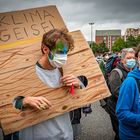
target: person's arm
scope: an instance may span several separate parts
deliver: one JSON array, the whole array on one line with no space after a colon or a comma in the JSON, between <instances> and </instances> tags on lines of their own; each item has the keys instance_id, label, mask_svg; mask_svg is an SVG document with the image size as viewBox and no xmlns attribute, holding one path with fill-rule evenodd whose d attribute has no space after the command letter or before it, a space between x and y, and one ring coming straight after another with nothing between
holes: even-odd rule
<instances>
[{"instance_id":1,"label":"person's arm","mask_svg":"<svg viewBox=\"0 0 140 140\"><path fill-rule=\"evenodd\" d=\"M13 104L16 109L18 109L22 110L27 107L31 107L36 108L40 110L47 109L50 107L51 107L51 102L46 99L46 98L41 96L39 97L30 97L18 96L13 100Z\"/></svg>"},{"instance_id":2,"label":"person's arm","mask_svg":"<svg viewBox=\"0 0 140 140\"><path fill-rule=\"evenodd\" d=\"M136 80L135 82L134 78L127 78L122 85L120 89L119 96L116 108L116 114L118 118L118 120L119 120L125 124L127 125L134 126L140 126L140 114L138 114L134 113L134 104L136 103L133 103L139 101L135 99L139 97L135 97L140 95L137 95L137 91L139 94L137 87Z\"/></svg>"},{"instance_id":3,"label":"person's arm","mask_svg":"<svg viewBox=\"0 0 140 140\"><path fill-rule=\"evenodd\" d=\"M118 97L119 90L122 83L120 76L118 72L114 70L115 71L112 71L110 76L109 79L109 84L111 92L115 97Z\"/></svg>"}]
</instances>

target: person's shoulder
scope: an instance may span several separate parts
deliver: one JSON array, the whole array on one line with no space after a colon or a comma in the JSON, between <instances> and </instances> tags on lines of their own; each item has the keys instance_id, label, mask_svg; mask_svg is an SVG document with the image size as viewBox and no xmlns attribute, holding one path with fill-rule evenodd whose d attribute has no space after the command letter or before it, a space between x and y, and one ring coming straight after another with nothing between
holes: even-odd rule
<instances>
[{"instance_id":1,"label":"person's shoulder","mask_svg":"<svg viewBox=\"0 0 140 140\"><path fill-rule=\"evenodd\" d=\"M123 85L126 84L126 85L131 87L131 86L135 84L135 78L130 76L126 76L128 77L124 80Z\"/></svg>"}]
</instances>

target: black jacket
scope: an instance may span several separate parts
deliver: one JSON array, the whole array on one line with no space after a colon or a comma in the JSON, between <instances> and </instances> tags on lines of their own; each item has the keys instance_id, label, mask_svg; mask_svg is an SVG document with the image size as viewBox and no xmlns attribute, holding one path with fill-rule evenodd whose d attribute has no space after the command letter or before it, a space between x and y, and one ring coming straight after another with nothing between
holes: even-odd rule
<instances>
[{"instance_id":1,"label":"black jacket","mask_svg":"<svg viewBox=\"0 0 140 140\"><path fill-rule=\"evenodd\" d=\"M127 75L129 71L127 71L121 62L117 64L116 68L120 69L123 75L122 80L118 72L114 70L115 71L112 71L110 76L109 77L109 87L112 94L110 98L109 96L108 104L110 107L111 105L111 109L112 107L115 112L115 110L117 101L119 94L119 90L122 83L127 76Z\"/></svg>"}]
</instances>

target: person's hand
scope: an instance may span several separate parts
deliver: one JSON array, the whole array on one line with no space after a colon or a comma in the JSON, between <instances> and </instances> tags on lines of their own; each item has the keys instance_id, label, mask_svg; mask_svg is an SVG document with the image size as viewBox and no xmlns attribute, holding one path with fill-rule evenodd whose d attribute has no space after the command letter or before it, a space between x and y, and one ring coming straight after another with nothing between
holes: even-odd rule
<instances>
[{"instance_id":1,"label":"person's hand","mask_svg":"<svg viewBox=\"0 0 140 140\"><path fill-rule=\"evenodd\" d=\"M68 86L72 86L72 83L75 87L80 88L79 81L79 79L73 75L71 73L70 75L66 75L62 77L60 78L62 79L60 79L63 85Z\"/></svg>"},{"instance_id":2,"label":"person's hand","mask_svg":"<svg viewBox=\"0 0 140 140\"><path fill-rule=\"evenodd\" d=\"M40 110L49 109L52 105L50 101L48 101L45 97L39 96L41 97L25 97L23 100L23 106L30 106L36 108Z\"/></svg>"}]
</instances>

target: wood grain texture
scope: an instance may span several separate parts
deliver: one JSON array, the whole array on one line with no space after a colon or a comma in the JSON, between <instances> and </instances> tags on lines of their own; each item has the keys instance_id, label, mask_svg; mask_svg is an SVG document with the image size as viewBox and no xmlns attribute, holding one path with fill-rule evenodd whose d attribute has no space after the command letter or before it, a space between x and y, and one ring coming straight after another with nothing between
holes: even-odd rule
<instances>
[{"instance_id":1,"label":"wood grain texture","mask_svg":"<svg viewBox=\"0 0 140 140\"><path fill-rule=\"evenodd\" d=\"M56 7L57 6L52 5L52 6L41 7L29 9L18 11L4 13L0 13L0 45L5 44L12 42L19 41L31 38L42 36L42 34L43 34L51 29L57 28L61 29L62 28L66 28L66 26L63 20Z\"/></svg>"},{"instance_id":2,"label":"wood grain texture","mask_svg":"<svg viewBox=\"0 0 140 140\"><path fill-rule=\"evenodd\" d=\"M40 41L22 45L18 46L11 47L6 49L0 49L0 70L1 68L0 75L0 118L2 127L5 134L8 134L35 124L39 123L56 116L61 114L65 112L68 112L72 110L106 97L110 95L110 93L107 87L103 76L92 52L82 34L79 30L71 33L74 39L75 43L75 47L73 51L68 54L68 60L67 64L63 68L65 74L73 74L77 76L82 75L86 76L88 80L88 86L84 89L75 89L75 94L73 95L69 94L69 88L66 87L56 88L55 89L49 88L40 81L35 71L35 65L41 54L40 47ZM48 110L39 111L34 109L28 109L25 111L20 111L15 109L12 105L12 101L15 97L20 95L25 96L44 96L53 103L53 106Z\"/></svg>"},{"instance_id":3,"label":"wood grain texture","mask_svg":"<svg viewBox=\"0 0 140 140\"><path fill-rule=\"evenodd\" d=\"M39 80L35 72L35 63L38 59L40 55L40 48L34 51L34 46L20 47L18 48L18 52L24 54L22 55L17 54L19 53L15 53L15 56L10 59L8 64L3 66L3 71L0 75L0 114L1 122L4 132L7 134L38 123L46 120L53 117L69 111L74 109L96 101L110 95L110 94L105 83L104 78L94 57L91 51L83 37L80 31L76 32L71 33L74 37L75 43L75 50L68 55L68 61L67 66L63 67L64 71L64 74L69 74L71 73L78 76L83 75L87 77L88 81L88 85L85 89L81 90L76 90L76 92L73 96L69 94L68 89L64 87L57 89L50 89ZM28 96L43 96L50 100L53 104L52 108L48 110L43 111L39 111L31 109L21 112L12 107L12 101L17 95ZM8 50L8 54L15 52L15 50ZM28 59L28 63L27 64L22 61ZM6 56L7 51L3 51L5 55ZM32 55L30 55L31 49L32 51ZM6 72L5 69L10 69Z\"/></svg>"}]
</instances>

